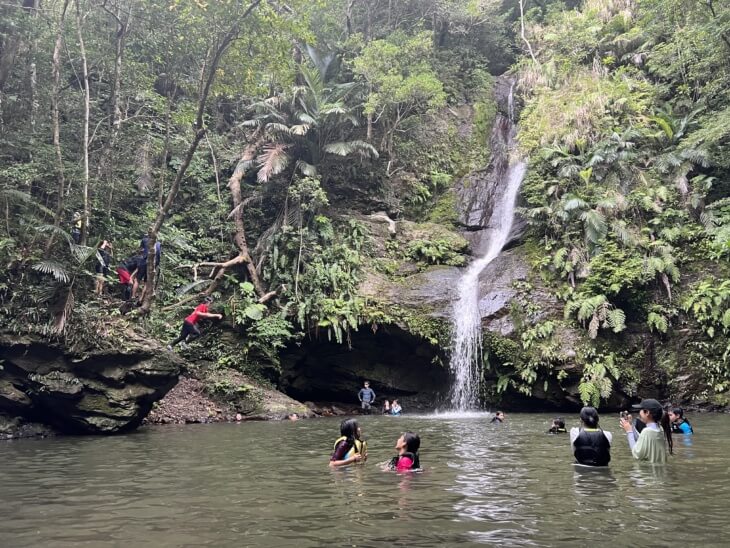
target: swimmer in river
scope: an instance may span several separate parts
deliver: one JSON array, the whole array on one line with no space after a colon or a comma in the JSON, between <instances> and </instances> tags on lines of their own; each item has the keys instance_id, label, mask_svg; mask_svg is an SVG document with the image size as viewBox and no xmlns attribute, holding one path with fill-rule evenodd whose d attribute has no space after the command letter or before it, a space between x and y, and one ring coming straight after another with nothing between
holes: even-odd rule
<instances>
[{"instance_id":1,"label":"swimmer in river","mask_svg":"<svg viewBox=\"0 0 730 548\"><path fill-rule=\"evenodd\" d=\"M354 463L364 463L367 458L367 443L362 440L362 431L355 419L346 419L341 423L340 430L341 436L335 441L334 450L331 456L329 464L330 467L336 467L345 466Z\"/></svg>"},{"instance_id":2,"label":"swimmer in river","mask_svg":"<svg viewBox=\"0 0 730 548\"><path fill-rule=\"evenodd\" d=\"M505 415L503 411L498 411L494 414L496 415L491 419L490 423L494 424L495 423L503 423L505 419Z\"/></svg>"},{"instance_id":3,"label":"swimmer in river","mask_svg":"<svg viewBox=\"0 0 730 548\"><path fill-rule=\"evenodd\" d=\"M389 461L384 468L384 470L394 470L400 472L410 471L420 469L419 448L420 450L420 438L417 433L410 432L406 432L397 440L395 448L399 453Z\"/></svg>"},{"instance_id":4,"label":"swimmer in river","mask_svg":"<svg viewBox=\"0 0 730 548\"><path fill-rule=\"evenodd\" d=\"M548 431L549 434L554 434L567 433L564 420L561 416L553 419L552 423Z\"/></svg>"}]
</instances>

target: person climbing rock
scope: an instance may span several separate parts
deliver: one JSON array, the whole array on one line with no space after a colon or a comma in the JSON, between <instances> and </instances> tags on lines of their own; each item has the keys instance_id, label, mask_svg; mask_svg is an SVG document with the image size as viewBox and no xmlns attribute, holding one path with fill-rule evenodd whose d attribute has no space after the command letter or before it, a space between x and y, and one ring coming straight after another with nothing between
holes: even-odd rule
<instances>
[{"instance_id":1,"label":"person climbing rock","mask_svg":"<svg viewBox=\"0 0 730 548\"><path fill-rule=\"evenodd\" d=\"M109 267L112 257L112 245L107 240L103 240L103 242L99 244L97 251L97 261L95 266L95 270L97 275L95 285L95 294L100 296L103 292L104 284L105 279L109 272Z\"/></svg>"},{"instance_id":2,"label":"person climbing rock","mask_svg":"<svg viewBox=\"0 0 730 548\"><path fill-rule=\"evenodd\" d=\"M132 294L131 290L132 288L132 276L135 275L138 268L138 264L136 256L131 256L120 263L116 270L122 290L122 299L125 301L129 301Z\"/></svg>"},{"instance_id":3,"label":"person climbing rock","mask_svg":"<svg viewBox=\"0 0 730 548\"><path fill-rule=\"evenodd\" d=\"M209 306L213 301L212 296L206 296L202 303L197 306L191 314L187 316L183 322L181 332L179 337L173 341L167 346L168 350L172 350L178 343L185 343L189 340L191 341L201 336L201 332L197 326L198 321L202 318L217 319L222 319L223 315L209 312Z\"/></svg>"},{"instance_id":4,"label":"person climbing rock","mask_svg":"<svg viewBox=\"0 0 730 548\"><path fill-rule=\"evenodd\" d=\"M368 381L365 381L362 389L358 393L358 398L361 403L361 408L366 414L370 414L372 405L375 401L376 396L374 391L371 389Z\"/></svg>"}]
</instances>

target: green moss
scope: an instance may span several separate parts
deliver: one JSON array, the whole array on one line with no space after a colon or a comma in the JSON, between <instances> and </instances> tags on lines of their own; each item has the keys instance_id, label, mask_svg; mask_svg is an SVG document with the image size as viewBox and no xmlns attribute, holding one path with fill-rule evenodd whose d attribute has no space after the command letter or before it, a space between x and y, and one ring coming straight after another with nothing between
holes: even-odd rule
<instances>
[{"instance_id":1,"label":"green moss","mask_svg":"<svg viewBox=\"0 0 730 548\"><path fill-rule=\"evenodd\" d=\"M455 227L458 220L458 212L456 206L456 194L453 189L449 189L437 199L430 211L428 218L429 222L434 223L448 227Z\"/></svg>"},{"instance_id":2,"label":"green moss","mask_svg":"<svg viewBox=\"0 0 730 548\"><path fill-rule=\"evenodd\" d=\"M415 311L390 303L373 300L367 302L361 314L361 324L395 324L403 327L410 333L419 337L440 348L445 349L451 344L451 332L450 325L443 319L429 315L429 311Z\"/></svg>"}]
</instances>

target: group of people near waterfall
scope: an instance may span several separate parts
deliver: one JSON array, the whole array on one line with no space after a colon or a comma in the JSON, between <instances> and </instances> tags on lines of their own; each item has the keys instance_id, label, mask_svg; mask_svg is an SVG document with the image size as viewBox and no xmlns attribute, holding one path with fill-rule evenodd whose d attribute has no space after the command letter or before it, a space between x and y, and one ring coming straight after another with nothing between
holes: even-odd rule
<instances>
[{"instance_id":1,"label":"group of people near waterfall","mask_svg":"<svg viewBox=\"0 0 730 548\"><path fill-rule=\"evenodd\" d=\"M632 407L639 413L636 418L625 411L620 414L619 426L624 430L632 455L636 460L657 464L666 463L669 455L673 454L673 443L672 434L692 435L693 431L691 424L684 416L684 410L679 407L663 407L656 399L645 399ZM580 414L581 426L570 429L570 441L577 464L596 467L607 466L611 460L612 434L599 426L599 416L596 408L587 406L581 409ZM564 419L556 417L547 433L554 434L567 433Z\"/></svg>"},{"instance_id":2,"label":"group of people near waterfall","mask_svg":"<svg viewBox=\"0 0 730 548\"><path fill-rule=\"evenodd\" d=\"M374 390L370 386L369 381L364 381L363 386L358 393L358 399L361 405L362 413L370 415L376 398ZM402 407L397 399L395 399L391 402L385 399L382 408L382 415L399 416L403 413Z\"/></svg>"},{"instance_id":3,"label":"group of people near waterfall","mask_svg":"<svg viewBox=\"0 0 730 548\"><path fill-rule=\"evenodd\" d=\"M680 407L663 406L656 399L645 399L632 407L639 415L635 418L626 411L620 413L619 425L625 432L629 448L634 459L654 464L665 464L673 451L672 434L693 435L693 429ZM582 426L571 428L568 433L563 417L553 419L548 434L568 434L576 464L591 467L607 467L611 460L612 434L599 426L599 414L594 407L587 406L582 408L579 415ZM367 443L363 438L362 430L355 419L346 419L340 425L340 437L335 441L329 464L331 468L366 462L367 457ZM421 441L417 433L406 431L398 439L395 445L396 455L389 461L380 464L382 469L403 472L421 469L419 453ZM505 414L500 411L490 420L494 425L505 422ZM367 382L359 394L369 400L371 390Z\"/></svg>"}]
</instances>

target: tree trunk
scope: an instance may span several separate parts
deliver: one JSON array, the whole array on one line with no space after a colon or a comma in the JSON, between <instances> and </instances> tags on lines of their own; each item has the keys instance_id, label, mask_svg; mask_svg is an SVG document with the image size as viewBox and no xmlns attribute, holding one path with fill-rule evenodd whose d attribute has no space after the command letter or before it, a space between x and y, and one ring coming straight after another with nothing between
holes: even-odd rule
<instances>
[{"instance_id":1,"label":"tree trunk","mask_svg":"<svg viewBox=\"0 0 730 548\"><path fill-rule=\"evenodd\" d=\"M58 195L56 212L54 220L54 227L60 227L64 212L65 177L62 151L60 140L60 116L59 109L61 65L61 52L63 45L63 35L67 10L70 0L64 0L59 20L52 60L52 90L51 97L53 144L56 156L57 168ZM47 243L45 253L49 254L54 241L55 234L51 233Z\"/></svg>"},{"instance_id":2,"label":"tree trunk","mask_svg":"<svg viewBox=\"0 0 730 548\"><path fill-rule=\"evenodd\" d=\"M211 60L205 63L206 71L200 75L204 79L201 83L194 128L194 134L183 160L165 200L157 215L154 224L149 228L148 251L148 256L154 257L154 250L159 232L174 203L176 197L185 174L200 143L205 134L204 115L211 88L216 78L219 64L231 44L239 37L242 22L263 0L254 0L241 17L236 20L220 41ZM154 260L147 260L147 266L148 270L147 279L142 296L140 312L145 315L151 309L156 276Z\"/></svg>"},{"instance_id":3,"label":"tree trunk","mask_svg":"<svg viewBox=\"0 0 730 548\"><path fill-rule=\"evenodd\" d=\"M100 180L103 176L110 184L110 205L113 194L114 174L112 158L122 123L122 112L120 106L120 102L124 52L127 38L129 33L133 6L129 5L129 10L124 13L118 3L114 11L104 7L105 11L116 21L115 36L115 58L110 100L109 114L109 137L105 143L101 153L97 171L97 175Z\"/></svg>"},{"instance_id":4,"label":"tree trunk","mask_svg":"<svg viewBox=\"0 0 730 548\"><path fill-rule=\"evenodd\" d=\"M84 40L83 40L81 8L80 9L79 0L76 0L76 18L77 36L79 45L82 64L82 73L84 97L83 155L83 211L80 244L86 245L88 234L88 230L90 214L89 199L89 185L90 181L89 170L89 135L90 113L90 94L88 64Z\"/></svg>"}]
</instances>

